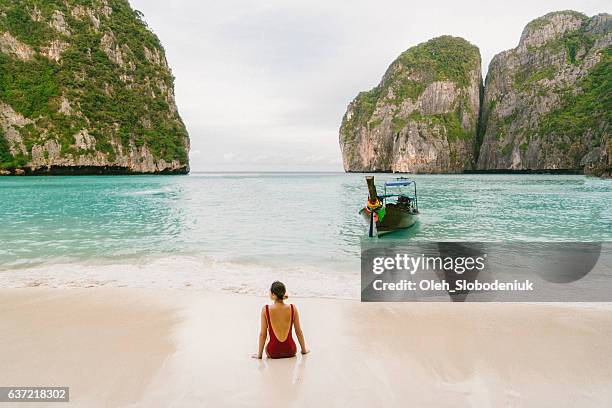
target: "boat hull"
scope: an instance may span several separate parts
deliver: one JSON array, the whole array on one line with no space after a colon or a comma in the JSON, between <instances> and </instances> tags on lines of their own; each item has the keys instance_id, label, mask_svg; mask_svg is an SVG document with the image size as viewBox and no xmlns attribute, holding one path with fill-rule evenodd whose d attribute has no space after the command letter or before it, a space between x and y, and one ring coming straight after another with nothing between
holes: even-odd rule
<instances>
[{"instance_id":1,"label":"boat hull","mask_svg":"<svg viewBox=\"0 0 612 408\"><path fill-rule=\"evenodd\" d=\"M412 212L408 210L395 207L395 206L388 205L386 208L386 213L382 221L383 222L377 221L376 226L377 235L382 235L401 229L409 228L415 224L418 218L418 212ZM370 222L370 214L363 209L360 212L365 222L366 226L369 226Z\"/></svg>"}]
</instances>

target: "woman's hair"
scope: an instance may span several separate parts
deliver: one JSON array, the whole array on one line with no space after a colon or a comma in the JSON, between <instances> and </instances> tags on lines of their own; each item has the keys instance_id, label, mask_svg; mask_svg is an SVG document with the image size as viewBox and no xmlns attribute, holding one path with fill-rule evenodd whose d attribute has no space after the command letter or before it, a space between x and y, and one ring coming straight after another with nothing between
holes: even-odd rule
<instances>
[{"instance_id":1,"label":"woman's hair","mask_svg":"<svg viewBox=\"0 0 612 408\"><path fill-rule=\"evenodd\" d=\"M277 281L273 282L270 289L271 293L275 295L278 300L282 300L286 298L286 289L285 285L281 282L280 281Z\"/></svg>"}]
</instances>

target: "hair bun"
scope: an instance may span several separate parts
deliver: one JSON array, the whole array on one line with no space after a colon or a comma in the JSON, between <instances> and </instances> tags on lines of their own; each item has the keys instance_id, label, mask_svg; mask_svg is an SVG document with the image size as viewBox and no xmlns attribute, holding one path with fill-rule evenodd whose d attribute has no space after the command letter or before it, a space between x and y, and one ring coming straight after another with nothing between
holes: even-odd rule
<instances>
[{"instance_id":1,"label":"hair bun","mask_svg":"<svg viewBox=\"0 0 612 408\"><path fill-rule=\"evenodd\" d=\"M274 282L273 282L270 289L271 293L275 296L278 301L283 300L287 298L285 285L281 282L280 281L276 281Z\"/></svg>"}]
</instances>

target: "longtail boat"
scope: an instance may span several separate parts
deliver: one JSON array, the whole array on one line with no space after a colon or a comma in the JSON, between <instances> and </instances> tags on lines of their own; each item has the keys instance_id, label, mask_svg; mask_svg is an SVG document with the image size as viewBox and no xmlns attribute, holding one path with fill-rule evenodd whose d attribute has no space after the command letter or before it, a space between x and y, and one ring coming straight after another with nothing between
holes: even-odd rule
<instances>
[{"instance_id":1,"label":"longtail boat","mask_svg":"<svg viewBox=\"0 0 612 408\"><path fill-rule=\"evenodd\" d=\"M385 182L384 187L384 194L378 196L373 176L367 176L366 179L369 194L366 206L359 211L368 227L368 237L375 237L400 229L411 227L417 221L419 213L416 181L404 178L399 178L394 181ZM413 195L402 190L410 186L413 186ZM396 191L388 193L388 189Z\"/></svg>"}]
</instances>

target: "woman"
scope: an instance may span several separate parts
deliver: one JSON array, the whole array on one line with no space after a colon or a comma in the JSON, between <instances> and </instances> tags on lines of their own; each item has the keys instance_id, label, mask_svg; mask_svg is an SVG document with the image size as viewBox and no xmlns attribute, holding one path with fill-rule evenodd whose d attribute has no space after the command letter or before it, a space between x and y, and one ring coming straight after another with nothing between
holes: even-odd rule
<instances>
[{"instance_id":1,"label":"woman","mask_svg":"<svg viewBox=\"0 0 612 408\"><path fill-rule=\"evenodd\" d=\"M267 357L270 358L281 358L294 357L297 351L295 343L292 336L292 328L294 325L296 335L301 348L301 353L306 355L309 351L306 347L300 324L299 315L296 307L292 304L285 304L284 300L288 298L285 286L282 282L276 281L272 283L270 290L270 298L275 302L271 305L266 305L262 308L261 315L261 324L258 353L251 356L261 360L268 332L270 336L270 340L265 348Z\"/></svg>"}]
</instances>

